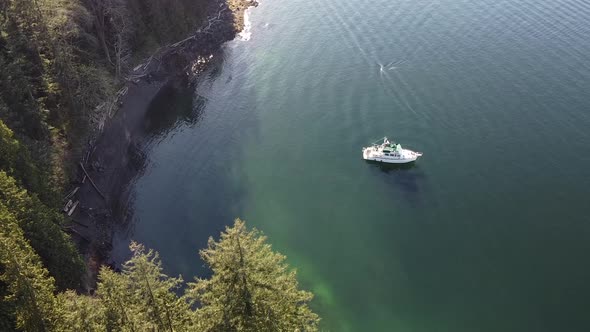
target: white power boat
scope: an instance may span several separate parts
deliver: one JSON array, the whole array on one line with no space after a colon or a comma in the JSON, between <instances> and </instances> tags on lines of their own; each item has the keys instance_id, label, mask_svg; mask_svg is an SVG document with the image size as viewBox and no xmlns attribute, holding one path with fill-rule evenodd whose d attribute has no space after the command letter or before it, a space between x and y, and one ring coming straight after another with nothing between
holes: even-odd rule
<instances>
[{"instance_id":1,"label":"white power boat","mask_svg":"<svg viewBox=\"0 0 590 332\"><path fill-rule=\"evenodd\" d=\"M386 136L383 139L376 142L371 146L362 148L363 155L363 159L371 161L374 161L386 163L393 163L400 164L413 162L423 155L422 153L402 148L400 144L397 144L388 140Z\"/></svg>"}]
</instances>

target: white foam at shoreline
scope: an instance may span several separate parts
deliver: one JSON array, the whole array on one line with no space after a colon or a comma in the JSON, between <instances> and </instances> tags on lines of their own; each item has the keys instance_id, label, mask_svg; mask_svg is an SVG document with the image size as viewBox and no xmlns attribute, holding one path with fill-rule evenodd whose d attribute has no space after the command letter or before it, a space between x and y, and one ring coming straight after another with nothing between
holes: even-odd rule
<instances>
[{"instance_id":1,"label":"white foam at shoreline","mask_svg":"<svg viewBox=\"0 0 590 332\"><path fill-rule=\"evenodd\" d=\"M253 6L249 6L244 12L244 28L238 35L241 40L246 41L250 40L251 36L251 30L252 24L251 24L249 12Z\"/></svg>"}]
</instances>

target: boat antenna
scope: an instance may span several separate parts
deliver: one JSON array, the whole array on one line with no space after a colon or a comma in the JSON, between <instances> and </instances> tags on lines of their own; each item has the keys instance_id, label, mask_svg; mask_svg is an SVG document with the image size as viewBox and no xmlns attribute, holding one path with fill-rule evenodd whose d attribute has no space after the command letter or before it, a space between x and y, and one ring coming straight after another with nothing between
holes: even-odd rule
<instances>
[{"instance_id":1,"label":"boat antenna","mask_svg":"<svg viewBox=\"0 0 590 332\"><path fill-rule=\"evenodd\" d=\"M380 139L372 143L374 145L383 141L383 139Z\"/></svg>"}]
</instances>

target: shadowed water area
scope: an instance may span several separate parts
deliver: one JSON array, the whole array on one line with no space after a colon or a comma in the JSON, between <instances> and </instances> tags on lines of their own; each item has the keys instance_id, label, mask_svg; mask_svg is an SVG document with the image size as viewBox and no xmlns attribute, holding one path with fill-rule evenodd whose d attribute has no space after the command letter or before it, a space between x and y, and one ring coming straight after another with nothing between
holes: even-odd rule
<instances>
[{"instance_id":1,"label":"shadowed water area","mask_svg":"<svg viewBox=\"0 0 590 332\"><path fill-rule=\"evenodd\" d=\"M316 293L312 308L322 316L322 328L329 331L491 331L590 331L588 304L590 296L590 170L590 3L579 0L439 0L363 0L265 1L251 13L251 40L229 42L217 63L195 91L165 90L152 103L145 128L154 134L144 145L147 155L145 169L132 186L134 218L126 235L160 252L168 274L190 276L208 274L197 254L211 234L215 236L237 216L266 233L275 249L287 255L289 263L297 268L301 286ZM413 167L389 168L361 161L361 148L386 135L424 155Z\"/></svg>"}]
</instances>

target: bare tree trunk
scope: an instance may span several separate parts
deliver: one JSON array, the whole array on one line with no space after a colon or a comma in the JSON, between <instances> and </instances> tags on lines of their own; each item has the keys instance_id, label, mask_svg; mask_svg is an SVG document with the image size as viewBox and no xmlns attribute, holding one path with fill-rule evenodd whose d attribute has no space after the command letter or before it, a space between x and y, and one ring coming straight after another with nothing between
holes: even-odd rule
<instances>
[{"instance_id":1,"label":"bare tree trunk","mask_svg":"<svg viewBox=\"0 0 590 332\"><path fill-rule=\"evenodd\" d=\"M106 0L106 14L110 19L110 23L115 35L114 51L115 53L115 69L117 77L121 77L126 66L126 62L131 52L128 43L128 39L132 32L132 28L129 22L131 20L125 1L119 0Z\"/></svg>"},{"instance_id":2,"label":"bare tree trunk","mask_svg":"<svg viewBox=\"0 0 590 332\"><path fill-rule=\"evenodd\" d=\"M109 63L113 65L110 53L106 40L106 28L105 23L106 9L104 0L90 0L90 4L94 17L96 33L104 53Z\"/></svg>"},{"instance_id":3,"label":"bare tree trunk","mask_svg":"<svg viewBox=\"0 0 590 332\"><path fill-rule=\"evenodd\" d=\"M116 76L119 77L121 76L121 54L122 52L121 47L118 47L117 50L116 57L117 55L116 64ZM116 42L120 45L122 44L122 36L120 35L117 36L118 42Z\"/></svg>"}]
</instances>

